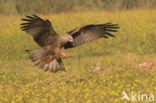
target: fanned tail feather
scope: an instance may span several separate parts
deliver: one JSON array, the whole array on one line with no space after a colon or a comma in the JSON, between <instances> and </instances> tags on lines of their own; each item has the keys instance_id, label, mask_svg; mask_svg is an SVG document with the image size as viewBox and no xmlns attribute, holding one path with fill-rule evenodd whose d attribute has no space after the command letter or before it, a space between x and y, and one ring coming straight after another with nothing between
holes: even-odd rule
<instances>
[{"instance_id":1,"label":"fanned tail feather","mask_svg":"<svg viewBox=\"0 0 156 103\"><path fill-rule=\"evenodd\" d=\"M29 58L30 58L33 63L34 61L35 66L40 67L38 68L42 68L46 71L48 71L48 70L52 72L57 72L59 70L65 71L64 67L63 66L62 59L61 58L59 59L54 59L49 62L47 62L47 59L50 59L48 57L49 57L51 56L47 56L46 60L45 58L44 60L41 59L43 52L44 54L45 48L39 48L41 49L30 50L26 50L27 53L30 54Z\"/></svg>"}]
</instances>

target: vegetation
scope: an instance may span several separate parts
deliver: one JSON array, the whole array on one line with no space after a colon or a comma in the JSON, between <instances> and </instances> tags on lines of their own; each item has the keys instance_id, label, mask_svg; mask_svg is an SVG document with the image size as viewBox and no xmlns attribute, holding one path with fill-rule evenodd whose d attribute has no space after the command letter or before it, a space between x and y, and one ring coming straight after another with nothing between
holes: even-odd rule
<instances>
[{"instance_id":1,"label":"vegetation","mask_svg":"<svg viewBox=\"0 0 156 103\"><path fill-rule=\"evenodd\" d=\"M87 0L87 3L86 0L36 0L38 1L34 0L0 0L0 13L3 14L7 15L22 14L32 14L36 13L43 14L57 13L62 12L68 12L85 11L96 10L112 11L117 11L135 9L152 9L156 7L156 0Z\"/></svg>"},{"instance_id":2,"label":"vegetation","mask_svg":"<svg viewBox=\"0 0 156 103\"><path fill-rule=\"evenodd\" d=\"M39 48L29 35L24 32L20 31L19 27L20 21L21 16L1 16L0 22L0 92L0 101L3 103L122 103L126 103L130 101L125 100L121 100L123 91L130 93L131 91L150 94L151 93L156 96L156 89L155 85L156 81L156 67L151 70L147 68L138 68L138 64L139 64L145 61L152 60L156 65L156 28L156 14L156 10L145 10L143 11L133 11L109 13L107 12L94 12L72 13L64 13L52 15L40 15L41 17L50 19L52 22L54 27L58 33L64 33L78 26L93 23L105 23L110 22L119 24L121 28L120 28L119 32L115 33L116 37L117 38L101 39L76 48L67 50L66 53L72 55L72 57L63 59L66 68L66 72L59 72L55 74L54 73L46 72L43 70L33 66L33 64L28 58L28 56L25 52L26 49L32 49ZM104 70L100 72L95 72L91 71L90 67L97 67L100 66L104 68Z\"/></svg>"}]
</instances>

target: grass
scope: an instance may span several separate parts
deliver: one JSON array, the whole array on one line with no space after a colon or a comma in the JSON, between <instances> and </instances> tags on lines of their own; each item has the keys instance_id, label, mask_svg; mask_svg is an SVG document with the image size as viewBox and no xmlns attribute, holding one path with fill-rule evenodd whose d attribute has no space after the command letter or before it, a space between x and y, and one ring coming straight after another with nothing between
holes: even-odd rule
<instances>
[{"instance_id":1,"label":"grass","mask_svg":"<svg viewBox=\"0 0 156 103\"><path fill-rule=\"evenodd\" d=\"M116 12L112 13L104 12L94 12L72 13L65 13L53 15L41 15L41 17L48 18L52 23L54 27L58 33L65 33L76 27L81 26L86 24L101 23L105 23L110 22L119 24L121 28L120 28L119 32L115 33L116 38L102 39L92 42L76 48L65 51L73 57L69 58L64 58L63 61L67 71L65 72L59 72L55 74L54 73L46 72L43 70L33 66L33 65L28 58L28 56L25 52L26 49L32 49L39 48L32 38L24 32L20 31L19 26L20 22L21 24L20 18L24 16L1 16L0 23L0 70L0 101L3 103L122 103L126 103L130 101L125 100L121 100L122 96L122 92L125 91L130 94L131 91L149 94L151 93L156 96L156 86L155 88L156 80L156 68L153 68L153 70L149 70L146 68L138 68L137 65L145 61L152 60L156 65L156 18L156 10L147 10L145 11L138 11ZM90 70L91 67L97 67L100 66L104 67L104 71L97 73Z\"/></svg>"}]
</instances>

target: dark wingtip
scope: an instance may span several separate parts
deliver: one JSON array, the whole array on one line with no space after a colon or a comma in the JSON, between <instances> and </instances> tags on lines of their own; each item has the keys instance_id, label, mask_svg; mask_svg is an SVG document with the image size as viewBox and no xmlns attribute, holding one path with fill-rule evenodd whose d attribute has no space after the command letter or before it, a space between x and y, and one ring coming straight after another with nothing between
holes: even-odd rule
<instances>
[{"instance_id":1,"label":"dark wingtip","mask_svg":"<svg viewBox=\"0 0 156 103\"><path fill-rule=\"evenodd\" d=\"M24 21L28 21L29 22L34 20L32 19L27 19L23 18L20 20Z\"/></svg>"},{"instance_id":2,"label":"dark wingtip","mask_svg":"<svg viewBox=\"0 0 156 103\"><path fill-rule=\"evenodd\" d=\"M116 37L114 35L108 32L106 32L105 35L113 37Z\"/></svg>"},{"instance_id":3,"label":"dark wingtip","mask_svg":"<svg viewBox=\"0 0 156 103\"><path fill-rule=\"evenodd\" d=\"M21 29L21 31L25 31L20 27L19 29Z\"/></svg>"},{"instance_id":4,"label":"dark wingtip","mask_svg":"<svg viewBox=\"0 0 156 103\"><path fill-rule=\"evenodd\" d=\"M21 29L23 31L27 29L27 26L22 26L18 29Z\"/></svg>"},{"instance_id":5,"label":"dark wingtip","mask_svg":"<svg viewBox=\"0 0 156 103\"><path fill-rule=\"evenodd\" d=\"M110 22L109 23L105 23L104 25L111 26L119 26L119 24L114 24Z\"/></svg>"},{"instance_id":6,"label":"dark wingtip","mask_svg":"<svg viewBox=\"0 0 156 103\"><path fill-rule=\"evenodd\" d=\"M35 19L31 16L26 15L25 17L32 19Z\"/></svg>"},{"instance_id":7,"label":"dark wingtip","mask_svg":"<svg viewBox=\"0 0 156 103\"><path fill-rule=\"evenodd\" d=\"M38 16L34 14L33 15L34 19L38 19L44 21L43 19L42 19Z\"/></svg>"},{"instance_id":8,"label":"dark wingtip","mask_svg":"<svg viewBox=\"0 0 156 103\"><path fill-rule=\"evenodd\" d=\"M23 23L19 24L23 26L24 25L29 25L31 23Z\"/></svg>"},{"instance_id":9,"label":"dark wingtip","mask_svg":"<svg viewBox=\"0 0 156 103\"><path fill-rule=\"evenodd\" d=\"M41 18L35 14L33 14L33 17L37 18Z\"/></svg>"},{"instance_id":10,"label":"dark wingtip","mask_svg":"<svg viewBox=\"0 0 156 103\"><path fill-rule=\"evenodd\" d=\"M25 52L29 53L31 50L25 50Z\"/></svg>"},{"instance_id":11,"label":"dark wingtip","mask_svg":"<svg viewBox=\"0 0 156 103\"><path fill-rule=\"evenodd\" d=\"M108 22L108 23L105 24L107 25L112 24L112 22Z\"/></svg>"}]
</instances>

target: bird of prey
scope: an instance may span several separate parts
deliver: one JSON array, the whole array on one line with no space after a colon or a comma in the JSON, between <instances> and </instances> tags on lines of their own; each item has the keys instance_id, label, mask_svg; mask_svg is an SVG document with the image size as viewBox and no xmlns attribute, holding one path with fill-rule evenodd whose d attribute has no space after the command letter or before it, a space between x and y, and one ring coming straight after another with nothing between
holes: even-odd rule
<instances>
[{"instance_id":1,"label":"bird of prey","mask_svg":"<svg viewBox=\"0 0 156 103\"><path fill-rule=\"evenodd\" d=\"M57 34L55 30L53 28L52 23L48 20L47 19L45 20L35 15L31 15L33 16L27 16L24 18L22 18L23 22L24 20L25 22L21 24L21 30L24 31L33 37L34 40L41 48L33 50L26 50L27 53L30 54L30 58L35 65L36 66L40 68L42 68L46 71L50 71L55 73L59 70L65 70L64 66L63 65L61 57L65 49L72 48L73 48L100 38L116 37L114 35L109 32L117 32L118 27L119 28L118 24L107 23L105 24L93 24L87 25L80 27L74 29L64 34Z\"/></svg>"}]
</instances>

